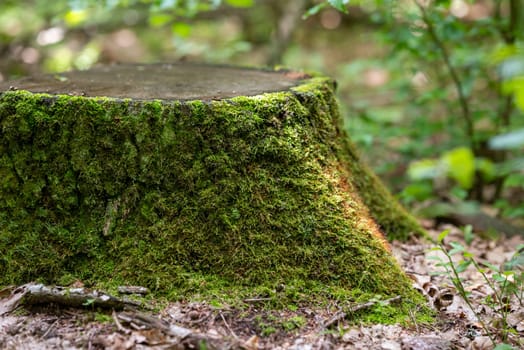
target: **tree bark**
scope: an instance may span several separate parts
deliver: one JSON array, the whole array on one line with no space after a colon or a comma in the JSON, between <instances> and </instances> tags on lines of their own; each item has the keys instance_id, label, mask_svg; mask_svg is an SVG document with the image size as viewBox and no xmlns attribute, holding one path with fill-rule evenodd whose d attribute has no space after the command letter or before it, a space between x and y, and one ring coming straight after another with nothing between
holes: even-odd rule
<instances>
[{"instance_id":1,"label":"tree bark","mask_svg":"<svg viewBox=\"0 0 524 350\"><path fill-rule=\"evenodd\" d=\"M51 282L78 279L85 281L115 280L166 292L176 289L192 292L206 290L215 278L227 284L246 286L268 286L269 290L286 290L279 286L319 284L358 292L413 297L409 281L391 254L383 234L392 239L405 239L413 234L424 234L414 219L407 214L360 159L343 131L334 93L334 81L323 76L312 77L302 73L192 64L161 64L153 65L120 65L32 78L0 84L0 210L0 284L23 283L38 278Z\"/></svg>"}]
</instances>

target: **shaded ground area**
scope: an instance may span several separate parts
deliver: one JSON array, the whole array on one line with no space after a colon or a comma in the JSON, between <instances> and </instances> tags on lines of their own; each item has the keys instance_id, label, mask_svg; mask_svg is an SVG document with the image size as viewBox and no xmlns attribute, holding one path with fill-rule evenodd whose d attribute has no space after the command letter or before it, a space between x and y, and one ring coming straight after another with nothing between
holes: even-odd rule
<instances>
[{"instance_id":1,"label":"shaded ground area","mask_svg":"<svg viewBox=\"0 0 524 350\"><path fill-rule=\"evenodd\" d=\"M289 349L301 350L318 349L382 349L386 350L409 349L441 350L446 349L492 349L493 345L482 326L483 321L496 337L496 328L500 329L500 311L489 307L487 301L493 297L493 292L478 270L471 268L462 273L466 290L471 293L470 300L475 313L461 299L447 276L431 274L439 269L433 257L443 253L431 250L431 244L415 240L405 243L394 242L392 246L394 253L413 280L415 287L421 291L438 314L434 324L419 324L414 321L401 325L354 325L350 313L340 305L330 305L320 308L300 307L295 310L277 311L263 310L264 299L247 300L248 307L242 310L220 305L184 302L172 303L158 311L129 310L103 313L48 305L32 309L18 308L0 317L0 349L170 349ZM489 264L499 266L511 258L517 246L524 243L524 239L518 236L493 242L475 237L467 248L483 266ZM504 302L507 328L511 330L506 342L518 346L524 345L524 311L516 300ZM451 226L428 229L435 238L445 227L451 230L445 242L458 242L465 246L463 231ZM0 315L5 308L8 297L5 292L0 301ZM354 305L354 309L367 305ZM426 226L435 226L429 221Z\"/></svg>"}]
</instances>

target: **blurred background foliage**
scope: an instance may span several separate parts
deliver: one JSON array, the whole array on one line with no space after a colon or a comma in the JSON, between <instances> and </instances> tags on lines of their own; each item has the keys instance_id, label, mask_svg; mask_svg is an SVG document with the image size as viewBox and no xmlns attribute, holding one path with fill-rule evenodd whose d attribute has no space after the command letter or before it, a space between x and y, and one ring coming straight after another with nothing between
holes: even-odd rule
<instances>
[{"instance_id":1,"label":"blurred background foliage","mask_svg":"<svg viewBox=\"0 0 524 350\"><path fill-rule=\"evenodd\" d=\"M339 97L348 135L359 146L363 156L403 202L422 216L451 218L458 214L484 214L492 218L502 219L522 231L524 210L524 0L292 0L102 0L1 0L0 5L0 81L13 79L36 73L50 73L73 69L87 69L94 65L122 62L196 61L254 66L280 65L328 74L337 79Z\"/></svg>"}]
</instances>

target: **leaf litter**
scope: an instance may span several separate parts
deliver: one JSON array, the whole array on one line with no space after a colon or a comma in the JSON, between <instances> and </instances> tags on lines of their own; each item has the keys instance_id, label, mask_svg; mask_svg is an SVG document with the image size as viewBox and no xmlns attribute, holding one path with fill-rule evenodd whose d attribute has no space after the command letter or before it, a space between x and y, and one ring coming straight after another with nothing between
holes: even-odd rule
<instances>
[{"instance_id":1,"label":"leaf litter","mask_svg":"<svg viewBox=\"0 0 524 350\"><path fill-rule=\"evenodd\" d=\"M494 297L494 291L478 270L471 265L460 274L473 311L461 297L447 274L434 274L443 268L437 263L446 257L441 251L430 249L436 245L414 237L408 242L392 242L392 252L413 281L414 287L420 291L437 314L434 324L386 325L356 325L347 320L342 312L327 308L300 307L295 310L268 311L257 307L258 300L253 300L249 309L239 310L225 306L213 306L203 302L174 302L159 311L146 311L129 308L107 314L55 304L19 306L24 297L19 288L0 290L0 349L108 349L113 350L138 349L242 349L246 350L273 349L310 350L320 349L440 350L451 349L488 350L495 349L490 335L501 342L496 331L505 321L509 330L505 342L517 349L524 346L524 310L517 300L510 299L491 304L486 302ZM502 266L513 257L516 247L524 243L524 237L520 236L489 241L475 236L467 245L462 229L449 225L437 225L431 221L425 221L425 225L431 237L436 239L445 228L450 231L443 243L456 242L465 247L482 266ZM480 321L488 325L493 334L487 334ZM505 308L505 320L499 318L501 311L497 307ZM460 263L460 255L452 255L454 263ZM277 320L284 327L274 327ZM488 269L484 273L489 276L493 271ZM499 350L512 348L499 346Z\"/></svg>"}]
</instances>

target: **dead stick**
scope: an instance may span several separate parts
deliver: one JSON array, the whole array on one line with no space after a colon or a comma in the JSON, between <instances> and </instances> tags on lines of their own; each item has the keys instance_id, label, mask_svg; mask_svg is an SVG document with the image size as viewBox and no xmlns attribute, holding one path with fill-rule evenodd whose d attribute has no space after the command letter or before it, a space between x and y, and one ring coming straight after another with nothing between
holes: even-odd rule
<instances>
[{"instance_id":1,"label":"dead stick","mask_svg":"<svg viewBox=\"0 0 524 350\"><path fill-rule=\"evenodd\" d=\"M46 331L42 336L43 339L46 339L47 336L55 326L58 323L59 319L56 320L50 325Z\"/></svg>"},{"instance_id":2,"label":"dead stick","mask_svg":"<svg viewBox=\"0 0 524 350\"><path fill-rule=\"evenodd\" d=\"M112 317L116 325L117 329L125 334L129 334L131 331L123 327L119 320L118 321L118 316L114 310L113 309L112 316Z\"/></svg>"},{"instance_id":3,"label":"dead stick","mask_svg":"<svg viewBox=\"0 0 524 350\"><path fill-rule=\"evenodd\" d=\"M249 299L244 299L244 303L245 302L247 303L254 302L271 301L273 299L271 298L247 298Z\"/></svg>"},{"instance_id":4,"label":"dead stick","mask_svg":"<svg viewBox=\"0 0 524 350\"><path fill-rule=\"evenodd\" d=\"M42 284L36 284L30 283L21 287L24 291L22 302L26 305L43 304L47 304L52 303L65 306L82 308L89 307L97 307L114 309L119 310L123 309L127 306L136 306L137 302L119 299L105 293L97 291L91 292L83 288L74 288L54 287L46 286Z\"/></svg>"},{"instance_id":5,"label":"dead stick","mask_svg":"<svg viewBox=\"0 0 524 350\"><path fill-rule=\"evenodd\" d=\"M220 315L227 329L228 329L235 339L239 340L238 336L235 333L230 327L222 313L223 312L219 312Z\"/></svg>"},{"instance_id":6,"label":"dead stick","mask_svg":"<svg viewBox=\"0 0 524 350\"><path fill-rule=\"evenodd\" d=\"M322 328L328 328L330 327L337 322L345 318L347 314L345 312L341 311L338 311L333 317L323 324Z\"/></svg>"}]
</instances>

